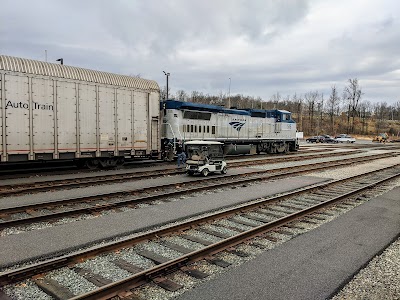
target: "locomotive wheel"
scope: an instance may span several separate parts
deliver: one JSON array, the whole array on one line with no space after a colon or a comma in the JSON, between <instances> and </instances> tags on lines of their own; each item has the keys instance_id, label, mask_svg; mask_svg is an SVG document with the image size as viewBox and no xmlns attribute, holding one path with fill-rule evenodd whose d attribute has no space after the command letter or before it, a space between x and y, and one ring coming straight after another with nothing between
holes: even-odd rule
<instances>
[{"instance_id":1,"label":"locomotive wheel","mask_svg":"<svg viewBox=\"0 0 400 300\"><path fill-rule=\"evenodd\" d=\"M194 175L194 171L188 171L188 173L187 171L188 175L193 176Z\"/></svg>"},{"instance_id":2,"label":"locomotive wheel","mask_svg":"<svg viewBox=\"0 0 400 300\"><path fill-rule=\"evenodd\" d=\"M227 168L225 167L221 170L221 174L227 174Z\"/></svg>"},{"instance_id":3,"label":"locomotive wheel","mask_svg":"<svg viewBox=\"0 0 400 300\"><path fill-rule=\"evenodd\" d=\"M209 174L209 170L206 168L202 170L201 174L205 177Z\"/></svg>"}]
</instances>

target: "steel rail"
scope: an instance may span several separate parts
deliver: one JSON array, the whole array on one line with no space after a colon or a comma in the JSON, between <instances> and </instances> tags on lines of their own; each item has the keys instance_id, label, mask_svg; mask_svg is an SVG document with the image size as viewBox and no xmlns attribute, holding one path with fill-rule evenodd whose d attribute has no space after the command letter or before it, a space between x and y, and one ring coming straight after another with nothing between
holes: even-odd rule
<instances>
[{"instance_id":1,"label":"steel rail","mask_svg":"<svg viewBox=\"0 0 400 300\"><path fill-rule=\"evenodd\" d=\"M13 270L0 273L0 285L5 285L31 277L35 275L68 265L76 263L99 254L110 252L126 247L132 246L140 242L153 239L157 237L163 236L181 231L192 227L199 224L217 220L237 213L253 209L268 203L275 202L285 198L309 192L340 183L352 180L398 167L400 165L394 165L377 170L354 176L347 178L316 184L310 187L301 188L295 191L286 192L278 196L272 197L265 199L256 199L250 203L247 202L240 205L217 212L211 215L203 216L188 216L191 220L174 225L140 234L134 237L125 238L99 246L94 246L73 253L67 254L41 262L33 264ZM396 174L391 177L399 176L400 174ZM19 262L20 265L25 262ZM161 226L166 224L158 224Z\"/></svg>"},{"instance_id":2,"label":"steel rail","mask_svg":"<svg viewBox=\"0 0 400 300\"><path fill-rule=\"evenodd\" d=\"M314 164L306 164L301 166L297 166L298 170L291 170L295 167L287 167L274 170L274 172L289 170L289 172L274 174L262 175L270 171L263 170L250 173L231 175L226 175L219 178L238 178L232 181L209 184L206 186L192 186L188 188L184 188L177 190L131 199L116 201L100 205L94 205L90 207L80 208L59 212L55 212L50 214L38 215L20 219L6 220L0 223L0 230L8 227L28 224L81 214L97 212L106 209L111 209L136 203L155 200L161 198L168 197L200 191L205 189L222 187L232 185L265 180L270 179L277 179L281 177L310 172L327 168L327 165L319 166L319 163ZM162 188L168 188L175 187L177 183L168 184L149 187L127 191L81 197L51 201L8 208L0 209L0 217L9 214L24 212L44 208L48 209L58 205L68 205L76 203L91 201L96 201L96 199L107 197L125 195L135 193L144 192ZM338 163L335 161L327 163L335 163L335 166L348 165L349 163L346 159ZM200 183L215 180L213 177L203 178ZM359 160L351 159L351 164L360 162ZM363 157L361 161L369 160L372 157L365 158ZM179 185L186 185L194 181L190 181ZM256 175L253 177L241 178L250 175ZM303 171L302 167L308 168Z\"/></svg>"}]
</instances>

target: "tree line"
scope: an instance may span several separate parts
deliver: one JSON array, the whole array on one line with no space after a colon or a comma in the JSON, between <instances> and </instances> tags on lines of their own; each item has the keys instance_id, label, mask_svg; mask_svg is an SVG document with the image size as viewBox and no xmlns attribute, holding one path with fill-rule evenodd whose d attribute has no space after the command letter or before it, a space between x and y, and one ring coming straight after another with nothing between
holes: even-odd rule
<instances>
[{"instance_id":1,"label":"tree line","mask_svg":"<svg viewBox=\"0 0 400 300\"><path fill-rule=\"evenodd\" d=\"M335 135L341 133L365 135L374 135L382 132L386 132L390 135L400 136L400 100L390 105L386 101L374 102L362 99L363 93L357 78L347 80L347 84L341 89L334 84L331 88L330 95L325 95L318 91L310 91L304 94L298 94L283 96L278 92L266 100L256 97L246 96L241 94L229 95L221 92L217 95L204 94L201 92L193 91L189 94L182 90L178 90L174 96L169 93L169 98L183 101L224 106L242 109L252 108L253 109L278 109L292 111L292 117L297 123L298 131L303 131L305 135L315 135L326 134ZM161 89L161 98L165 100L166 94L166 87Z\"/></svg>"}]
</instances>

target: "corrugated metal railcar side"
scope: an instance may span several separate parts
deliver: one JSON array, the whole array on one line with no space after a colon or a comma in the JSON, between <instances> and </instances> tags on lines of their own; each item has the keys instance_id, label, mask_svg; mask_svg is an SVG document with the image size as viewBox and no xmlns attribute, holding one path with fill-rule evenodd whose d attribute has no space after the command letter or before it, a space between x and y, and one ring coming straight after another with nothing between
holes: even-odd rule
<instances>
[{"instance_id":1,"label":"corrugated metal railcar side","mask_svg":"<svg viewBox=\"0 0 400 300\"><path fill-rule=\"evenodd\" d=\"M159 86L155 81L55 64L0 55L0 135L1 143L0 152L1 162L7 162L41 160L91 158L96 163L108 163L127 156L157 156L160 152Z\"/></svg>"}]
</instances>

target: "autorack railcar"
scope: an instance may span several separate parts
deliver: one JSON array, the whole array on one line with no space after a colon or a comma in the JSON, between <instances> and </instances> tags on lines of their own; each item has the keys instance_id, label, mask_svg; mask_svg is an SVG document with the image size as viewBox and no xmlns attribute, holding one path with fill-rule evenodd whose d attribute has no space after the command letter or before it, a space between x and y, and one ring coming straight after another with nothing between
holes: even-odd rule
<instances>
[{"instance_id":1,"label":"autorack railcar","mask_svg":"<svg viewBox=\"0 0 400 300\"><path fill-rule=\"evenodd\" d=\"M156 81L45 62L0 55L0 163L62 159L74 160L80 164L85 164L89 167L112 166L123 162L124 158L145 157L158 157L160 153L160 132L159 87Z\"/></svg>"}]
</instances>

